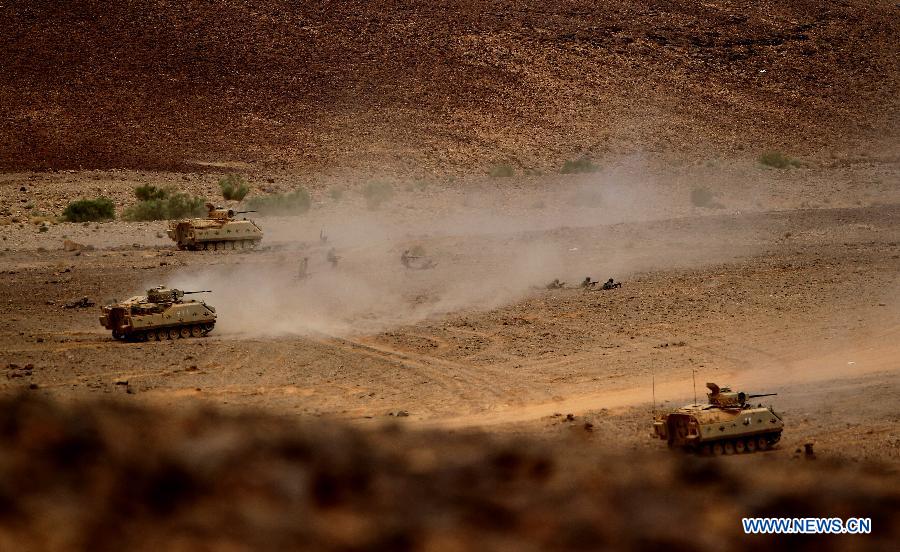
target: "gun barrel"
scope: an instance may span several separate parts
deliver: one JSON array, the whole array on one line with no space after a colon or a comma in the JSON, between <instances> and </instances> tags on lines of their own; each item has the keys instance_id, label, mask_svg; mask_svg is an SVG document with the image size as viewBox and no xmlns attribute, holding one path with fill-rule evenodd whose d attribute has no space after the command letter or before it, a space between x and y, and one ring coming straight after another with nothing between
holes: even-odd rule
<instances>
[{"instance_id":1,"label":"gun barrel","mask_svg":"<svg viewBox=\"0 0 900 552\"><path fill-rule=\"evenodd\" d=\"M258 212L255 210L246 210L242 211L235 211L236 214L253 213Z\"/></svg>"},{"instance_id":2,"label":"gun barrel","mask_svg":"<svg viewBox=\"0 0 900 552\"><path fill-rule=\"evenodd\" d=\"M754 394L748 395L748 398L756 398L760 397L773 396L777 395L777 393L767 393L765 394Z\"/></svg>"},{"instance_id":3,"label":"gun barrel","mask_svg":"<svg viewBox=\"0 0 900 552\"><path fill-rule=\"evenodd\" d=\"M212 290L201 290L197 291L185 291L182 293L186 294L189 294L206 293L212 292Z\"/></svg>"}]
</instances>

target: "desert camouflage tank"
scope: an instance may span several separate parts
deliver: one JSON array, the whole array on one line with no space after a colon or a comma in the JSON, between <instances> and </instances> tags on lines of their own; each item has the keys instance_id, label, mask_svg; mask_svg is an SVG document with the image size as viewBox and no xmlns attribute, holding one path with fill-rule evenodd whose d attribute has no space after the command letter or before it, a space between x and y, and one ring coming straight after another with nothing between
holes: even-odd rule
<instances>
[{"instance_id":1,"label":"desert camouflage tank","mask_svg":"<svg viewBox=\"0 0 900 552\"><path fill-rule=\"evenodd\" d=\"M147 296L136 296L122 302L112 304L101 307L100 323L106 328L111 330L115 339L139 341L172 339L205 336L213 329L216 321L216 313L213 307L200 300L183 300L184 294L203 293L207 291L197 291L187 292L160 286L147 291Z\"/></svg>"},{"instance_id":2,"label":"desert camouflage tank","mask_svg":"<svg viewBox=\"0 0 900 552\"><path fill-rule=\"evenodd\" d=\"M782 420L771 407L753 406L747 402L748 399L775 394L748 395L743 392L734 392L729 388L707 382L708 394L708 404L690 404L656 418L653 425L655 436L668 442L669 448L679 448L706 455L715 455L754 452L771 448L780 439L784 425Z\"/></svg>"},{"instance_id":3,"label":"desert camouflage tank","mask_svg":"<svg viewBox=\"0 0 900 552\"><path fill-rule=\"evenodd\" d=\"M260 242L263 236L262 229L251 220L244 218L236 220L234 216L255 211L238 211L217 207L212 204L207 204L208 214L207 218L201 219L189 219L169 222L168 236L175 241L178 249L199 250L227 250L252 248Z\"/></svg>"}]
</instances>

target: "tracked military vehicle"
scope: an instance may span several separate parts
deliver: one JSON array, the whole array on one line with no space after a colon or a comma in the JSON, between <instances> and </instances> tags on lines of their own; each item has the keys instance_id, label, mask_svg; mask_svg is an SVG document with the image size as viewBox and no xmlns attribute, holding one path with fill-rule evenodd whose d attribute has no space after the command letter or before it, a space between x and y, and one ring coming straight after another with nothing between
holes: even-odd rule
<instances>
[{"instance_id":1,"label":"tracked military vehicle","mask_svg":"<svg viewBox=\"0 0 900 552\"><path fill-rule=\"evenodd\" d=\"M178 248L182 250L228 250L253 248L260 242L263 236L262 230L254 221L244 218L237 220L236 215L248 213L255 211L236 211L207 204L208 214L206 218L171 221L167 232L169 237L174 240Z\"/></svg>"},{"instance_id":2,"label":"tracked military vehicle","mask_svg":"<svg viewBox=\"0 0 900 552\"><path fill-rule=\"evenodd\" d=\"M205 293L205 291L184 291L160 286L147 291L147 296L136 296L122 302L112 304L101 307L100 324L112 331L113 338L132 341L163 340L205 336L213 329L216 321L215 309L201 300L183 300L185 294Z\"/></svg>"},{"instance_id":3,"label":"tracked military vehicle","mask_svg":"<svg viewBox=\"0 0 900 552\"><path fill-rule=\"evenodd\" d=\"M754 452L769 449L779 441L784 425L782 420L771 407L753 406L747 400L776 394L749 395L742 392L734 392L728 387L720 387L713 383L706 383L708 390L708 404L690 404L657 417L653 425L655 437L667 441L670 448L678 448L705 455L716 455Z\"/></svg>"}]
</instances>

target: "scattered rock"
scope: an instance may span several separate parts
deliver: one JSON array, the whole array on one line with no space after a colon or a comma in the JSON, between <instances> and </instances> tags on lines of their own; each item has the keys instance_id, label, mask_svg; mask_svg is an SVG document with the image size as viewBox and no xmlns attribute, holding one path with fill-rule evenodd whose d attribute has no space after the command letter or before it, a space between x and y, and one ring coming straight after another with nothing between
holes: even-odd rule
<instances>
[{"instance_id":1,"label":"scattered rock","mask_svg":"<svg viewBox=\"0 0 900 552\"><path fill-rule=\"evenodd\" d=\"M816 456L813 449L814 443L804 443L804 457L808 460L812 460L816 458Z\"/></svg>"},{"instance_id":2,"label":"scattered rock","mask_svg":"<svg viewBox=\"0 0 900 552\"><path fill-rule=\"evenodd\" d=\"M79 308L87 308L95 306L95 302L92 301L86 296L79 299L72 300L64 305L64 308L68 309Z\"/></svg>"},{"instance_id":3,"label":"scattered rock","mask_svg":"<svg viewBox=\"0 0 900 552\"><path fill-rule=\"evenodd\" d=\"M86 250L93 250L94 246L82 244L68 239L65 239L63 243L63 250L70 252L78 252Z\"/></svg>"},{"instance_id":4,"label":"scattered rock","mask_svg":"<svg viewBox=\"0 0 900 552\"><path fill-rule=\"evenodd\" d=\"M575 420L575 416L573 414L569 413L570 414L566 414L566 421L568 421L570 422Z\"/></svg>"}]
</instances>

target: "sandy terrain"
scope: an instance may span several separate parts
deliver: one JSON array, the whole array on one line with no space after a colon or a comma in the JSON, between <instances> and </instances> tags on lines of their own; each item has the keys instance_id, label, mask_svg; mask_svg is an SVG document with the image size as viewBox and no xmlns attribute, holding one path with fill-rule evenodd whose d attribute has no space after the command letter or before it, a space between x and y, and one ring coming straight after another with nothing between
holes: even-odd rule
<instances>
[{"instance_id":1,"label":"sandy terrain","mask_svg":"<svg viewBox=\"0 0 900 552\"><path fill-rule=\"evenodd\" d=\"M524 550L625 549L642 550L895 549L900 518L900 66L900 10L895 2L694 2L689 0L366 2L114 2L0 2L0 337L0 550ZM218 180L228 172L247 178L251 197L308 189L312 208L298 217L253 215L266 234L254 251L179 251L166 236L166 222L125 222L137 186L150 184L222 203ZM648 435L654 415L703 397L706 381L758 394L785 419L784 437L773 451L713 458L687 456ZM162 285L205 292L219 317L207 338L119 342L97 323L101 305ZM739 518L759 515L872 517L873 535L789 539L745 536ZM70 201L101 196L113 200L116 220L75 224L60 219ZM380 205L369 205L366 188L387 185L393 194ZM622 282L613 290L580 289L584 277ZM413 269L400 262L406 251L417 251Z\"/></svg>"},{"instance_id":2,"label":"sandy terrain","mask_svg":"<svg viewBox=\"0 0 900 552\"><path fill-rule=\"evenodd\" d=\"M789 456L799 444L813 440L822 454L896 462L898 455L897 411L900 328L900 238L894 165L869 163L857 168L780 171L756 169L742 181L719 181L719 208L695 208L689 198L690 169L669 178L650 167L644 181L623 182L621 175L636 169L626 162L619 173L530 179L497 189L493 180L471 180L454 189L397 187L397 196L380 210L367 210L352 190L339 202L321 196L308 216L260 219L267 233L263 248L249 253L180 252L164 236L165 223L54 224L44 233L27 223L0 227L5 244L0 365L13 365L3 386L9 393L33 385L34 393L68 399L101 397L174 406L203 402L230 408L262 408L283 415L311 414L375 424L403 411L405 425L448 428L489 427L494 431L562 430L559 413L594 422L594 433L628 446L660 448L646 437L653 380L660 405L669 406L692 399L691 374L695 370L701 394L706 380L780 394L772 401L790 420L781 454ZM206 299L218 308L220 323L207 339L137 344L117 343L97 323L98 308L64 310L64 303L86 295L98 303L133 295L160 283L191 289L213 289ZM76 175L67 182L42 174L29 189L51 202L95 175ZM398 262L402 250L419 245L438 263L432 270L407 270ZM585 292L574 285L586 276L624 280L621 290ZM829 175L839 181L828 195L803 186L805 181L821 182ZM96 247L76 253L61 250L63 237ZM309 257L311 277L300 281L296 275L301 258ZM554 277L570 283L569 290L542 289ZM342 259L333 269L323 257L332 246Z\"/></svg>"}]
</instances>

